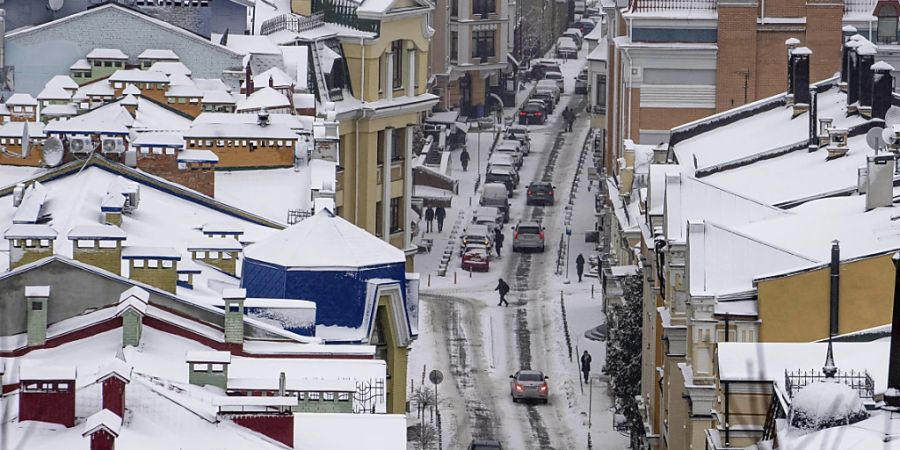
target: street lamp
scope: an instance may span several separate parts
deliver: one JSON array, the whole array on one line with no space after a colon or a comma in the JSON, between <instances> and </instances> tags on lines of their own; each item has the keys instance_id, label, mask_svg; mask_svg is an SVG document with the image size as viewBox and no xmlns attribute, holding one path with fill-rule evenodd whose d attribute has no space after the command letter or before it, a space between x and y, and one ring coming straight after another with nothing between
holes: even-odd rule
<instances>
[{"instance_id":1,"label":"street lamp","mask_svg":"<svg viewBox=\"0 0 900 450\"><path fill-rule=\"evenodd\" d=\"M563 284L570 284L569 276L570 254L570 245L572 230L570 226L566 226L565 232L567 237L566 246L566 278Z\"/></svg>"}]
</instances>

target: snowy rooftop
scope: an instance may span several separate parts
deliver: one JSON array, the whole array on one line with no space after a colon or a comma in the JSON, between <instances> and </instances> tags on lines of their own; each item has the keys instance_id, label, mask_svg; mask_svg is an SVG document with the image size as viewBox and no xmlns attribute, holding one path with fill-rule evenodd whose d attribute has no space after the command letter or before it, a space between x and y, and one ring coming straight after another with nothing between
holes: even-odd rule
<instances>
[{"instance_id":1,"label":"snowy rooftop","mask_svg":"<svg viewBox=\"0 0 900 450\"><path fill-rule=\"evenodd\" d=\"M138 55L139 59L167 60L179 60L178 55L173 51L169 49L147 49Z\"/></svg>"},{"instance_id":2,"label":"snowy rooftop","mask_svg":"<svg viewBox=\"0 0 900 450\"><path fill-rule=\"evenodd\" d=\"M193 73L188 67L181 62L177 61L157 61L150 66L148 70L155 72L161 72L170 75L176 74L189 76Z\"/></svg>"},{"instance_id":3,"label":"snowy rooftop","mask_svg":"<svg viewBox=\"0 0 900 450\"><path fill-rule=\"evenodd\" d=\"M293 78L277 67L273 67L257 75L253 76L253 85L259 87L269 86L271 80L273 87L286 87L290 86L294 83Z\"/></svg>"},{"instance_id":4,"label":"snowy rooftop","mask_svg":"<svg viewBox=\"0 0 900 450\"><path fill-rule=\"evenodd\" d=\"M203 112L194 121L195 124L201 123L220 124L256 124L258 119L256 114L241 114L210 112ZM312 129L314 118L307 116L299 116L290 114L278 113L269 113L270 125L283 125L295 130Z\"/></svg>"},{"instance_id":5,"label":"snowy rooftop","mask_svg":"<svg viewBox=\"0 0 900 450\"><path fill-rule=\"evenodd\" d=\"M179 147L184 147L183 137L178 133L160 132L143 132L138 134L136 138L131 141L132 146L156 146Z\"/></svg>"},{"instance_id":6,"label":"snowy rooftop","mask_svg":"<svg viewBox=\"0 0 900 450\"><path fill-rule=\"evenodd\" d=\"M76 367L71 365L60 365L40 364L28 362L20 365L18 378L21 380L76 380Z\"/></svg>"},{"instance_id":7,"label":"snowy rooftop","mask_svg":"<svg viewBox=\"0 0 900 450\"><path fill-rule=\"evenodd\" d=\"M165 95L167 97L195 97L199 98L204 96L204 92L192 85L179 84L170 87L167 91Z\"/></svg>"},{"instance_id":8,"label":"snowy rooftop","mask_svg":"<svg viewBox=\"0 0 900 450\"><path fill-rule=\"evenodd\" d=\"M128 57L125 53L118 49L99 48L95 48L85 56L89 59L128 59Z\"/></svg>"},{"instance_id":9,"label":"snowy rooftop","mask_svg":"<svg viewBox=\"0 0 900 450\"><path fill-rule=\"evenodd\" d=\"M199 362L222 363L231 363L231 353L224 351L193 351L185 353L185 361L190 362Z\"/></svg>"},{"instance_id":10,"label":"snowy rooftop","mask_svg":"<svg viewBox=\"0 0 900 450\"><path fill-rule=\"evenodd\" d=\"M292 268L331 268L354 269L370 266L399 263L405 262L405 255L402 251L338 216L323 211L246 248L244 254L248 258Z\"/></svg>"},{"instance_id":11,"label":"snowy rooftop","mask_svg":"<svg viewBox=\"0 0 900 450\"><path fill-rule=\"evenodd\" d=\"M49 105L41 109L41 115L46 118L47 117L52 117L73 116L77 114L77 107L73 104L65 104L63 105Z\"/></svg>"},{"instance_id":12,"label":"snowy rooftop","mask_svg":"<svg viewBox=\"0 0 900 450\"><path fill-rule=\"evenodd\" d=\"M36 137L40 138L45 137L44 130L45 126L42 122L8 122L0 126L0 137L9 137L22 138L24 134L25 129L27 123L28 135L33 138Z\"/></svg>"},{"instance_id":13,"label":"snowy rooftop","mask_svg":"<svg viewBox=\"0 0 900 450\"><path fill-rule=\"evenodd\" d=\"M45 85L45 87L55 86L67 89L75 90L79 87L77 83L68 76L66 75L56 75L48 81Z\"/></svg>"},{"instance_id":14,"label":"snowy rooftop","mask_svg":"<svg viewBox=\"0 0 900 450\"><path fill-rule=\"evenodd\" d=\"M281 223L286 223L289 209L308 210L312 207L310 197L311 177L309 165L301 165L300 170L296 171L292 168L257 170L215 171L216 185L216 198L222 201ZM267 194L267 201L260 202L259 197ZM272 192L279 192L274 197L268 194Z\"/></svg>"},{"instance_id":15,"label":"snowy rooftop","mask_svg":"<svg viewBox=\"0 0 900 450\"><path fill-rule=\"evenodd\" d=\"M4 239L54 239L57 237L57 233L51 226L42 224L26 224L12 224L4 233Z\"/></svg>"},{"instance_id":16,"label":"snowy rooftop","mask_svg":"<svg viewBox=\"0 0 900 450\"><path fill-rule=\"evenodd\" d=\"M79 59L69 67L71 68L69 69L76 70L90 70L91 66L87 59Z\"/></svg>"},{"instance_id":17,"label":"snowy rooftop","mask_svg":"<svg viewBox=\"0 0 900 450\"><path fill-rule=\"evenodd\" d=\"M90 416L85 422L82 435L89 435L97 431L102 428L117 437L121 430L123 419L108 409L104 409Z\"/></svg>"},{"instance_id":18,"label":"snowy rooftop","mask_svg":"<svg viewBox=\"0 0 900 450\"><path fill-rule=\"evenodd\" d=\"M274 41L267 36L263 35L251 35L229 34L226 45L230 49L244 55L251 54L281 55L281 51ZM211 41L218 42L221 36L214 33L211 37Z\"/></svg>"},{"instance_id":19,"label":"snowy rooftop","mask_svg":"<svg viewBox=\"0 0 900 450\"><path fill-rule=\"evenodd\" d=\"M215 153L209 150L182 150L178 152L177 159L180 162L195 162L218 163L219 159Z\"/></svg>"},{"instance_id":20,"label":"snowy rooftop","mask_svg":"<svg viewBox=\"0 0 900 450\"><path fill-rule=\"evenodd\" d=\"M137 82L161 83L165 84L169 83L169 80L165 73L154 71L147 71L135 69L127 69L123 70L118 70L111 75L108 79L111 82L126 82L130 83Z\"/></svg>"},{"instance_id":21,"label":"snowy rooftop","mask_svg":"<svg viewBox=\"0 0 900 450\"><path fill-rule=\"evenodd\" d=\"M15 93L7 99L6 104L7 105L37 106L37 100L29 94L25 93Z\"/></svg>"},{"instance_id":22,"label":"snowy rooftop","mask_svg":"<svg viewBox=\"0 0 900 450\"><path fill-rule=\"evenodd\" d=\"M267 86L256 91L246 98L238 103L237 107L237 111L249 111L264 108L268 108L275 109L290 106L290 101L286 96L274 89Z\"/></svg>"},{"instance_id":23,"label":"snowy rooftop","mask_svg":"<svg viewBox=\"0 0 900 450\"><path fill-rule=\"evenodd\" d=\"M70 100L73 94L60 85L48 85L38 94L37 99L40 100Z\"/></svg>"},{"instance_id":24,"label":"snowy rooftop","mask_svg":"<svg viewBox=\"0 0 900 450\"><path fill-rule=\"evenodd\" d=\"M81 225L73 227L69 232L67 236L70 239L105 239L124 240L126 236L125 232L119 227L112 225L99 225Z\"/></svg>"},{"instance_id":25,"label":"snowy rooftop","mask_svg":"<svg viewBox=\"0 0 900 450\"><path fill-rule=\"evenodd\" d=\"M216 90L212 91L204 90L202 100L204 104L236 104L236 101L231 93L224 91Z\"/></svg>"},{"instance_id":26,"label":"snowy rooftop","mask_svg":"<svg viewBox=\"0 0 900 450\"><path fill-rule=\"evenodd\" d=\"M294 140L298 139L297 133L287 126L275 123L272 123L267 126L263 127L255 123L255 114L253 117L254 123L204 123L195 121L189 130L184 133L184 138L204 138L208 139L225 138L256 138L279 139L289 139Z\"/></svg>"}]
</instances>

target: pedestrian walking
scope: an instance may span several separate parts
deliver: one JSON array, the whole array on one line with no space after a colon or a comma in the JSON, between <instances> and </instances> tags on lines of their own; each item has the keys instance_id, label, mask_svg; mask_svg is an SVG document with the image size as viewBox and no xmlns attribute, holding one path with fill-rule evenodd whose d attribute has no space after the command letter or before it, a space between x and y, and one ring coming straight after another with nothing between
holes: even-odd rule
<instances>
[{"instance_id":1,"label":"pedestrian walking","mask_svg":"<svg viewBox=\"0 0 900 450\"><path fill-rule=\"evenodd\" d=\"M581 370L583 374L584 379L584 383L588 383L591 365L592 360L591 356L586 349L582 355L580 359L581 365Z\"/></svg>"},{"instance_id":2,"label":"pedestrian walking","mask_svg":"<svg viewBox=\"0 0 900 450\"><path fill-rule=\"evenodd\" d=\"M434 209L430 206L426 209L425 213L426 227L426 232L432 232L433 222L433 221L435 217L435 213Z\"/></svg>"},{"instance_id":3,"label":"pedestrian walking","mask_svg":"<svg viewBox=\"0 0 900 450\"><path fill-rule=\"evenodd\" d=\"M573 110L567 107L564 112L563 115L566 122L566 131L571 133L573 124L575 118L574 110Z\"/></svg>"},{"instance_id":4,"label":"pedestrian walking","mask_svg":"<svg viewBox=\"0 0 900 450\"><path fill-rule=\"evenodd\" d=\"M510 288L508 284L500 277L497 287L494 289L499 292L500 302L499 300L498 306L504 306L502 305L508 306L509 304L505 297L508 292L509 292Z\"/></svg>"},{"instance_id":5,"label":"pedestrian walking","mask_svg":"<svg viewBox=\"0 0 900 450\"><path fill-rule=\"evenodd\" d=\"M582 280L583 273L585 260L582 254L578 254L578 255L575 262L576 262L576 269L578 277L578 281L581 282Z\"/></svg>"},{"instance_id":6,"label":"pedestrian walking","mask_svg":"<svg viewBox=\"0 0 900 450\"><path fill-rule=\"evenodd\" d=\"M441 233L443 228L443 226L446 216L446 209L442 206L437 206L435 213L435 217L437 221L438 228L438 232Z\"/></svg>"},{"instance_id":7,"label":"pedestrian walking","mask_svg":"<svg viewBox=\"0 0 900 450\"><path fill-rule=\"evenodd\" d=\"M470 159L470 156L467 150L464 148L461 153L459 158L464 172L467 171L467 167L469 163Z\"/></svg>"},{"instance_id":8,"label":"pedestrian walking","mask_svg":"<svg viewBox=\"0 0 900 450\"><path fill-rule=\"evenodd\" d=\"M503 233L499 228L495 228L495 235L494 239L495 247L498 258L501 257L501 250L503 245L504 237Z\"/></svg>"}]
</instances>

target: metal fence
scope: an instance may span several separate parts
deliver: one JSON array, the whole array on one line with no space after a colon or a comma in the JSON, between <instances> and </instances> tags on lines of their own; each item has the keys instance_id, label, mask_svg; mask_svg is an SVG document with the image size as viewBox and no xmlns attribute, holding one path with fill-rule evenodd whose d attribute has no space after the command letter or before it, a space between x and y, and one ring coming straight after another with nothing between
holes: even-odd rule
<instances>
[{"instance_id":1,"label":"metal fence","mask_svg":"<svg viewBox=\"0 0 900 450\"><path fill-rule=\"evenodd\" d=\"M874 380L870 374L866 371L851 371L847 372L839 371L835 376L836 380L845 384L856 390L861 399L873 399L874 395ZM824 381L826 378L821 370L812 369L808 370L785 371L785 387L788 394L791 398L804 387L812 383Z\"/></svg>"},{"instance_id":2,"label":"metal fence","mask_svg":"<svg viewBox=\"0 0 900 450\"><path fill-rule=\"evenodd\" d=\"M309 16L304 16L293 14L283 14L264 21L261 27L260 34L267 35L282 31L286 31L301 32L316 28L324 25L324 13L315 13Z\"/></svg>"}]
</instances>

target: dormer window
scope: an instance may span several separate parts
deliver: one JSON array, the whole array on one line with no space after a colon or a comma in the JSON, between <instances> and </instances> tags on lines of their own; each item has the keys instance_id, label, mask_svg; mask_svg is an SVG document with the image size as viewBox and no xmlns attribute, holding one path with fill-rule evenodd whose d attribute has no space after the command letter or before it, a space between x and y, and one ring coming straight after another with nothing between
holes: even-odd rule
<instances>
[{"instance_id":1,"label":"dormer window","mask_svg":"<svg viewBox=\"0 0 900 450\"><path fill-rule=\"evenodd\" d=\"M889 1L881 0L876 5L874 14L877 18L877 43L882 44L892 44L898 42L898 12L900 12L900 4L896 1Z\"/></svg>"}]
</instances>

